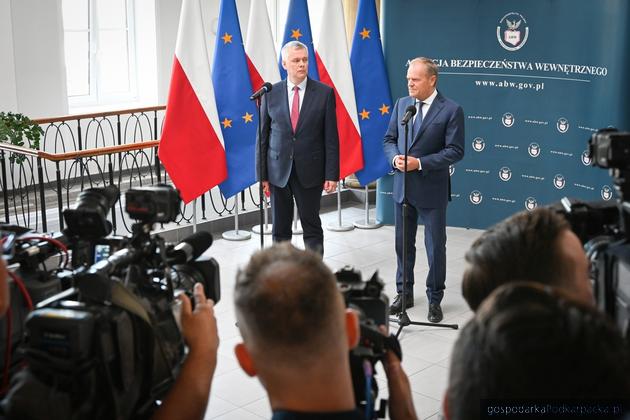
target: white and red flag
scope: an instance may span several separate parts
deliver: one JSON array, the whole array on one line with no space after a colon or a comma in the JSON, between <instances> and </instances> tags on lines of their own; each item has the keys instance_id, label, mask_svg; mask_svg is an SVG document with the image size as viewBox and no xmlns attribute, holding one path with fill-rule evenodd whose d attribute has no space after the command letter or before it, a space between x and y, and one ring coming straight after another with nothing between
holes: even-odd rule
<instances>
[{"instance_id":1,"label":"white and red flag","mask_svg":"<svg viewBox=\"0 0 630 420\"><path fill-rule=\"evenodd\" d=\"M276 58L277 56L274 45L268 13L265 1L252 0L250 5L250 9L245 50L247 56L248 68L252 84L253 92L261 88L264 82L269 82L273 84L280 81L280 75Z\"/></svg>"},{"instance_id":2,"label":"white and red flag","mask_svg":"<svg viewBox=\"0 0 630 420\"><path fill-rule=\"evenodd\" d=\"M199 0L183 0L180 19L175 54L163 130L158 152L159 158L176 187L180 190L182 198L186 204L225 180L227 175L225 150L219 123L202 19L202 14Z\"/></svg>"},{"instance_id":3,"label":"white and red flag","mask_svg":"<svg viewBox=\"0 0 630 420\"><path fill-rule=\"evenodd\" d=\"M322 24L319 41L316 45L316 58L320 81L334 88L336 99L336 110L339 138L340 168L340 179L345 177L363 168L363 161L362 148L352 74L347 45L343 8L341 0L327 0L323 4Z\"/></svg>"}]
</instances>

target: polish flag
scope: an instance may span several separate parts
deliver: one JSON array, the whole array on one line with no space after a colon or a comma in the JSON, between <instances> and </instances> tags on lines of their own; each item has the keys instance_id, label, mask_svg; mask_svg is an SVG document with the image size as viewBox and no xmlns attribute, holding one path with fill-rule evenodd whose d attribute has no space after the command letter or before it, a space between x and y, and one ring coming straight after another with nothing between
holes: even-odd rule
<instances>
[{"instance_id":1,"label":"polish flag","mask_svg":"<svg viewBox=\"0 0 630 420\"><path fill-rule=\"evenodd\" d=\"M162 135L158 152L159 157L171 179L180 192L185 204L191 201L225 180L227 175L225 150L217 112L202 20L202 14L199 0L183 0L170 86Z\"/></svg>"},{"instance_id":2,"label":"polish flag","mask_svg":"<svg viewBox=\"0 0 630 420\"><path fill-rule=\"evenodd\" d=\"M363 160L361 139L354 91L354 87L346 39L346 32L342 4L341 0L328 0L323 3L323 15L321 20L322 24L319 41L316 47L316 58L320 81L334 88L336 99L336 111L339 139L340 165L340 180L364 167Z\"/></svg>"},{"instance_id":3,"label":"polish flag","mask_svg":"<svg viewBox=\"0 0 630 420\"><path fill-rule=\"evenodd\" d=\"M252 0L251 3L245 48L248 64L248 68L252 85L253 91L257 91L262 86L264 82L269 82L273 84L280 81L280 75L276 58L277 56L274 45L268 13L265 1L257 0Z\"/></svg>"}]
</instances>

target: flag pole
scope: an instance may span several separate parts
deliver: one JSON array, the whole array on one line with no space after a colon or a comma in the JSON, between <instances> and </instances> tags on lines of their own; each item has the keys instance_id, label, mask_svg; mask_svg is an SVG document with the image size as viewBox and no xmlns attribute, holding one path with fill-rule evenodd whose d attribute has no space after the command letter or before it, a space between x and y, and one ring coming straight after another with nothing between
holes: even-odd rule
<instances>
[{"instance_id":1,"label":"flag pole","mask_svg":"<svg viewBox=\"0 0 630 420\"><path fill-rule=\"evenodd\" d=\"M326 226L329 231L340 232L349 231L354 229L353 225L346 224L342 224L341 205L341 181L337 185L337 212L338 218L337 223L331 223Z\"/></svg>"},{"instance_id":2,"label":"flag pole","mask_svg":"<svg viewBox=\"0 0 630 420\"><path fill-rule=\"evenodd\" d=\"M193 233L196 233L197 231L197 199L196 197L193 201Z\"/></svg>"},{"instance_id":3,"label":"flag pole","mask_svg":"<svg viewBox=\"0 0 630 420\"><path fill-rule=\"evenodd\" d=\"M369 217L369 189L367 184L365 187L365 212L363 220L357 220L353 223L356 228L361 229L376 229L381 227L382 223L377 222L371 223Z\"/></svg>"},{"instance_id":4,"label":"flag pole","mask_svg":"<svg viewBox=\"0 0 630 420\"><path fill-rule=\"evenodd\" d=\"M268 211L269 205L266 199L264 201L264 222L263 226L262 231L264 235L268 235L272 233L272 227L269 223L268 216ZM260 234L261 230L261 225L256 224L252 228L252 232L256 234Z\"/></svg>"},{"instance_id":5,"label":"flag pole","mask_svg":"<svg viewBox=\"0 0 630 420\"><path fill-rule=\"evenodd\" d=\"M235 228L231 231L227 231L222 234L222 237L227 240L234 241L239 241L246 240L251 238L251 233L243 230L239 230L239 206L238 199L239 195L238 193L234 195L235 203L235 216L234 214Z\"/></svg>"}]
</instances>

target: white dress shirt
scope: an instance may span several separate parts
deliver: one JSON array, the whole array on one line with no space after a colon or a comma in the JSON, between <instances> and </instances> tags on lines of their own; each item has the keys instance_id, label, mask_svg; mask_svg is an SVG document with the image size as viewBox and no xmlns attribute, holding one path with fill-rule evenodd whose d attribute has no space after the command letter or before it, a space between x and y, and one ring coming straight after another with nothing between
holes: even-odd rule
<instances>
[{"instance_id":1,"label":"white dress shirt","mask_svg":"<svg viewBox=\"0 0 630 420\"><path fill-rule=\"evenodd\" d=\"M422 112L422 120L424 123L424 119L429 110L432 103L437 95L437 91L438 90L434 89L433 93L427 98L422 102L422 108L418 111ZM418 163L418 171L422 170L421 162L419 157L417 157ZM418 109L418 104L420 101L416 99L414 104ZM417 112L413 119L412 123L415 123L415 119L418 115ZM394 161L395 163L395 157L391 164L395 168Z\"/></svg>"},{"instance_id":2,"label":"white dress shirt","mask_svg":"<svg viewBox=\"0 0 630 420\"><path fill-rule=\"evenodd\" d=\"M308 78L305 78L301 83L297 84L299 88L299 99L298 110L301 111ZM287 91L289 108L289 112L291 112L293 101L294 93L293 89L295 85L287 79Z\"/></svg>"}]
</instances>

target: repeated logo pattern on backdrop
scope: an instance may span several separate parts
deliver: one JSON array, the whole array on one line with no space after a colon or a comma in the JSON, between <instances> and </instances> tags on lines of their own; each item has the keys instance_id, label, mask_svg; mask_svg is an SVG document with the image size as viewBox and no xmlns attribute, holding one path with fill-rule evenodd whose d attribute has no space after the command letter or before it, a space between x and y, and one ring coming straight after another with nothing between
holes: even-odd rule
<instances>
[{"instance_id":1,"label":"repeated logo pattern on backdrop","mask_svg":"<svg viewBox=\"0 0 630 420\"><path fill-rule=\"evenodd\" d=\"M630 66L630 40L624 32L614 33L612 28L625 28L624 22L630 17L630 6L626 0L611 0L606 3L609 10L605 14L598 2L591 0L556 0L553 6L563 14L551 13L548 2L482 1L452 0L447 6L438 0L428 0L402 9L386 2L384 33L386 57L394 97L406 96L405 63L415 56L429 56L440 68L438 90L463 106L466 117L466 156L451 169L452 191L448 217L448 225L484 228L515 212L549 204L565 196L585 200L611 200L616 198L611 178L605 170L593 167L587 150L587 141L598 128L611 126L630 131L630 78L625 74ZM567 22L592 29L588 31L562 31ZM459 22L444 30L444 22ZM610 16L617 16L618 22L610 22Z\"/></svg>"}]
</instances>

